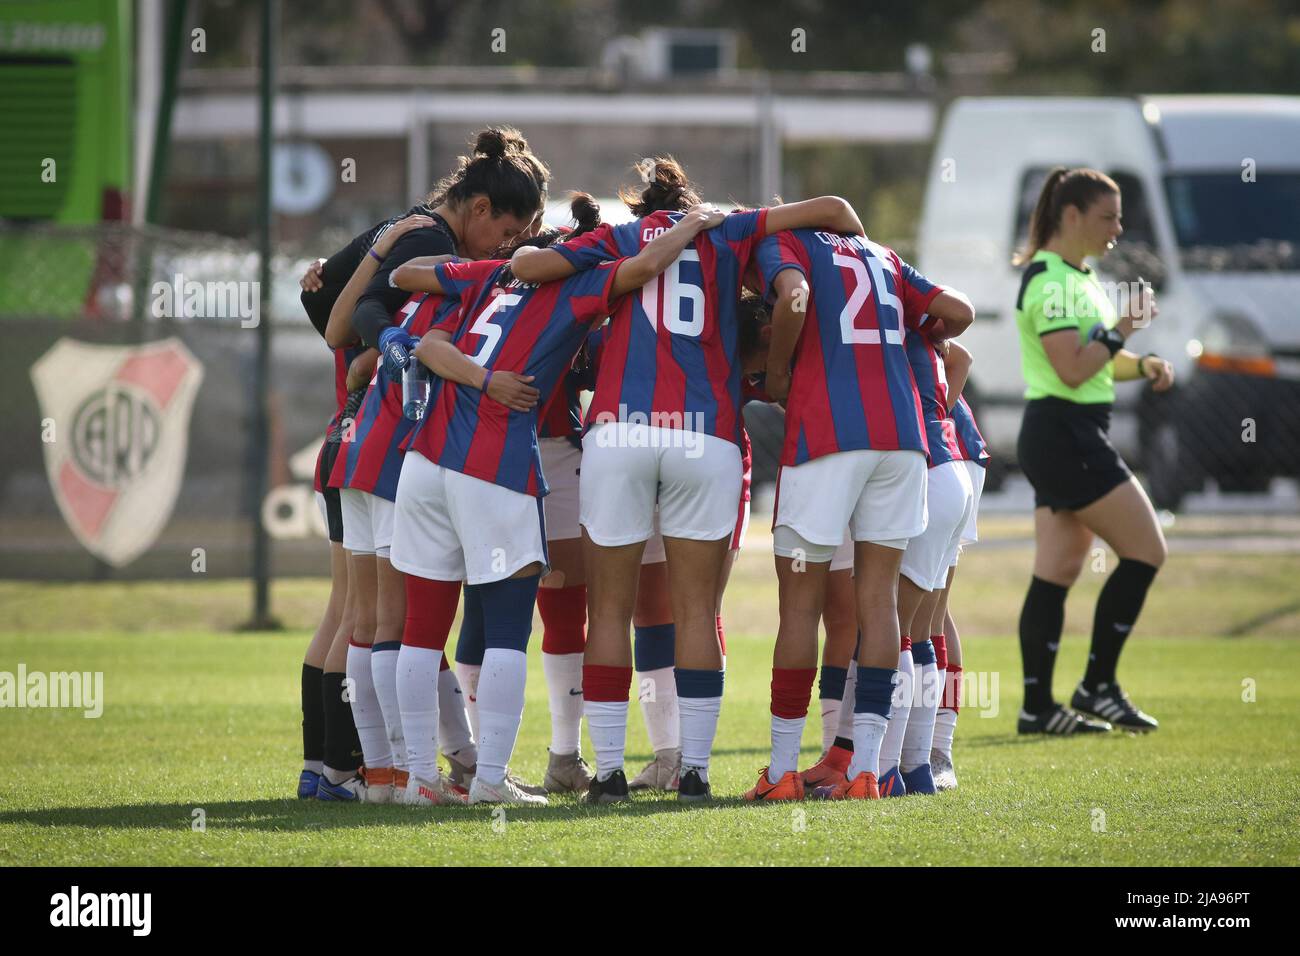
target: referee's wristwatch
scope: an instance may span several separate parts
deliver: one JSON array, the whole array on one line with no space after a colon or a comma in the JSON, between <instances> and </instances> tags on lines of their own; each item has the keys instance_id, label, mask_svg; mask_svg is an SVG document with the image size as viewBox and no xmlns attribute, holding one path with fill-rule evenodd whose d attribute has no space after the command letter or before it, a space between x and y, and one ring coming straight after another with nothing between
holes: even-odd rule
<instances>
[{"instance_id":1,"label":"referee's wristwatch","mask_svg":"<svg viewBox=\"0 0 1300 956\"><path fill-rule=\"evenodd\" d=\"M1101 342L1108 350L1112 358L1124 347L1126 337L1116 328L1107 328L1104 324L1099 322L1091 328L1089 337L1091 341Z\"/></svg>"}]
</instances>

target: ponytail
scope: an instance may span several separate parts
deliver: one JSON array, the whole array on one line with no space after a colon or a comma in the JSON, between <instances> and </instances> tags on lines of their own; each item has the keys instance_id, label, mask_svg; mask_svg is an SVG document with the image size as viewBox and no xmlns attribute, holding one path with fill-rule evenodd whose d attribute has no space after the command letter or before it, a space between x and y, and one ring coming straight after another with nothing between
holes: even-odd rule
<instances>
[{"instance_id":1,"label":"ponytail","mask_svg":"<svg viewBox=\"0 0 1300 956\"><path fill-rule=\"evenodd\" d=\"M634 188L622 187L619 191L619 197L636 217L640 218L657 211L685 211L702 202L697 187L689 181L683 168L672 156L641 159L634 167L646 187L638 193Z\"/></svg>"},{"instance_id":2,"label":"ponytail","mask_svg":"<svg viewBox=\"0 0 1300 956\"><path fill-rule=\"evenodd\" d=\"M1081 168L1070 170L1063 166L1052 168L1044 182L1030 218L1027 245L1011 259L1014 266L1022 266L1050 241L1059 229L1064 207L1071 205L1085 213L1097 198L1108 193L1119 194L1119 186L1109 177L1095 169Z\"/></svg>"},{"instance_id":3,"label":"ponytail","mask_svg":"<svg viewBox=\"0 0 1300 956\"><path fill-rule=\"evenodd\" d=\"M577 226L571 230L565 229L546 229L534 236L520 241L502 252L503 257L509 259L516 249L524 247L547 248L556 242L576 237L598 228L601 224L601 212L599 204L588 192L573 192L570 198L570 213ZM499 279L499 284L503 286L514 280L513 274L507 265Z\"/></svg>"}]
</instances>

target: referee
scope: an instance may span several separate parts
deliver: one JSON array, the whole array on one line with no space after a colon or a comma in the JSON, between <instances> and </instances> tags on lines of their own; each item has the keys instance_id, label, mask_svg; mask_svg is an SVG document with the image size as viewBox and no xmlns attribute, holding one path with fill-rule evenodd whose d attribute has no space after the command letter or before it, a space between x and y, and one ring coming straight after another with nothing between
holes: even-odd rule
<instances>
[{"instance_id":1,"label":"referee","mask_svg":"<svg viewBox=\"0 0 1300 956\"><path fill-rule=\"evenodd\" d=\"M1148 590L1168 550L1150 501L1108 438L1115 381L1148 379L1156 391L1168 390L1174 379L1171 365L1155 355L1139 356L1123 347L1141 318L1157 312L1149 288L1130 301L1125 315L1119 316L1085 258L1104 256L1121 234L1121 192L1113 180L1096 170L1056 168L1047 176L1031 218L1028 247L1014 262L1025 267L1015 307L1027 401L1017 447L1019 463L1035 491L1035 553L1033 574L1018 624L1024 674L1024 705L1017 724L1020 734L1155 730L1157 721L1133 705L1116 680L1120 652L1140 612ZM1067 708L1052 699L1052 677L1069 587L1077 580L1096 534L1118 554L1119 564L1105 583L1097 602L1087 669Z\"/></svg>"}]
</instances>

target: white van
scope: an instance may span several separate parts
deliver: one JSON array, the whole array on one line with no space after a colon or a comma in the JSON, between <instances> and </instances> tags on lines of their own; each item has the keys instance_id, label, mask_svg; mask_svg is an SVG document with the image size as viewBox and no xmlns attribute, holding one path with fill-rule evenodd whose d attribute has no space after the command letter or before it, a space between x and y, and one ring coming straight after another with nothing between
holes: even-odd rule
<instances>
[{"instance_id":1,"label":"white van","mask_svg":"<svg viewBox=\"0 0 1300 956\"><path fill-rule=\"evenodd\" d=\"M1171 508L1210 477L1224 490L1263 490L1273 476L1300 474L1300 96L1156 96L1135 98L958 98L947 108L928 177L916 265L929 277L970 294L978 321L962 338L977 357L968 389L993 455L1011 462L1024 399L1013 307L1020 277L1010 258L1026 237L1028 220L1047 170L1056 165L1095 167L1112 176L1122 189L1125 234L1098 267L1102 280L1129 282L1140 276L1156 285L1160 315L1130 341L1134 352L1155 351L1175 363L1179 384L1163 397L1137 385L1119 386L1112 438L1130 463L1143 469L1156 504Z\"/></svg>"}]
</instances>

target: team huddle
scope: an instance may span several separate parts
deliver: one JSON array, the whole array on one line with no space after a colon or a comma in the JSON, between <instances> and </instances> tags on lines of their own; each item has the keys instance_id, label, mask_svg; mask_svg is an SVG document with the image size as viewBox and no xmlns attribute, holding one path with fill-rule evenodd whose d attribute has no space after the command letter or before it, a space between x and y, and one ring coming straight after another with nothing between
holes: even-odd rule
<instances>
[{"instance_id":1,"label":"team huddle","mask_svg":"<svg viewBox=\"0 0 1300 956\"><path fill-rule=\"evenodd\" d=\"M635 220L605 225L591 196L574 195L571 229L542 226L549 170L514 129L483 130L470 156L409 214L378 224L303 276L303 306L334 352L337 407L317 464L317 496L330 531L334 590L303 665L304 798L403 804L546 804L548 793L580 793L588 803L621 803L636 789L675 791L685 803L712 799L708 773L726 681L722 595L749 522L750 450L741 409L751 400L776 404L786 415L772 533L780 611L771 681L771 756L745 800L866 799L955 788L951 746L960 706L961 647L947 599L962 546L973 541L987 451L962 394L971 356L953 341L975 318L968 299L931 281L868 236L851 206L835 196L724 213L706 204L672 158L639 162L640 185L621 193ZM538 787L509 770L524 709L527 652L535 607L543 620L542 658L552 724L547 773ZM636 693L655 758L629 781L624 768L630 698ZM799 749L815 681L819 686L824 754L801 773ZM464 593L453 669L444 652ZM594 768L580 754L583 717L594 751ZM827 633L818 679L818 630Z\"/></svg>"}]
</instances>

